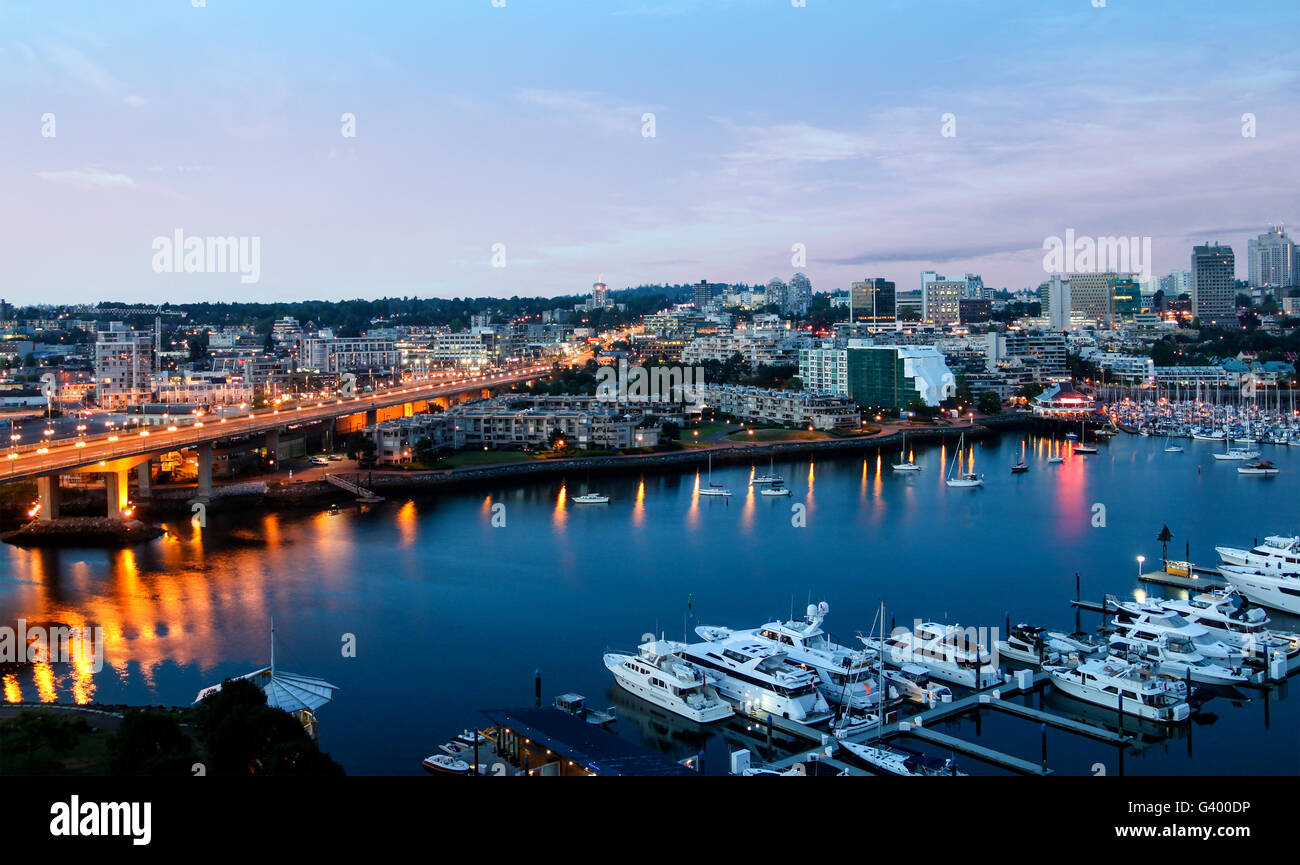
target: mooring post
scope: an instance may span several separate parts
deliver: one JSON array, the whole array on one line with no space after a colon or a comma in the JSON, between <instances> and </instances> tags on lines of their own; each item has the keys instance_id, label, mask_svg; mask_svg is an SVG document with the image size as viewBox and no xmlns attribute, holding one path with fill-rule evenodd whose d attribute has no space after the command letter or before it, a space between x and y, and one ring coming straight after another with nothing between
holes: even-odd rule
<instances>
[{"instance_id":1,"label":"mooring post","mask_svg":"<svg viewBox=\"0 0 1300 865\"><path fill-rule=\"evenodd\" d=\"M535 669L535 704L539 709L541 706L542 690L542 675L540 669Z\"/></svg>"},{"instance_id":2,"label":"mooring post","mask_svg":"<svg viewBox=\"0 0 1300 865\"><path fill-rule=\"evenodd\" d=\"M766 739L767 747L770 753L772 746L772 740L773 736L772 731L772 717L770 713L768 713L765 720L766 732Z\"/></svg>"},{"instance_id":3,"label":"mooring post","mask_svg":"<svg viewBox=\"0 0 1300 865\"><path fill-rule=\"evenodd\" d=\"M1048 767L1047 747L1047 727L1046 723L1041 723L1041 767L1045 775Z\"/></svg>"},{"instance_id":4,"label":"mooring post","mask_svg":"<svg viewBox=\"0 0 1300 865\"><path fill-rule=\"evenodd\" d=\"M1122 689L1118 693L1118 721L1120 734L1123 735L1124 731L1124 724L1123 703L1124 699Z\"/></svg>"}]
</instances>

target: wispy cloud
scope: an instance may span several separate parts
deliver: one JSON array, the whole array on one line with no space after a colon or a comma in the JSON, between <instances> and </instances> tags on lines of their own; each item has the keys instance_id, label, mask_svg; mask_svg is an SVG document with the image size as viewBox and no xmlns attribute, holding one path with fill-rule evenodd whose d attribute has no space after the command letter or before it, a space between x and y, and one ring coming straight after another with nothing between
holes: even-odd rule
<instances>
[{"instance_id":1,"label":"wispy cloud","mask_svg":"<svg viewBox=\"0 0 1300 865\"><path fill-rule=\"evenodd\" d=\"M78 170L47 171L37 172L39 178L48 182L88 189L105 189L134 187L135 183L129 175L89 168Z\"/></svg>"}]
</instances>

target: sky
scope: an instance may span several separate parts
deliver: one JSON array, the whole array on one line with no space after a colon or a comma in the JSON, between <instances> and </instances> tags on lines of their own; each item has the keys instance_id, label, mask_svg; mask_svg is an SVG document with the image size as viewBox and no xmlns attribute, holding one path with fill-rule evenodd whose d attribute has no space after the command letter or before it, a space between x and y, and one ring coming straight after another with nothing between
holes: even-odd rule
<instances>
[{"instance_id":1,"label":"sky","mask_svg":"<svg viewBox=\"0 0 1300 865\"><path fill-rule=\"evenodd\" d=\"M658 0L429 0L376 3L123 0L117 3L4 0L0 15L0 295L13 304L553 295L585 292L600 277L613 288L650 283L759 282L804 271L819 292L875 276L918 289L921 270L981 273L987 286L1021 289L1044 281L1044 241L1051 236L1149 236L1156 275L1187 266L1193 244L1217 240L1234 246L1239 278L1246 276L1246 240L1278 222L1300 227L1300 4L1290 0L1027 0ZM158 264L156 243L180 230L183 238L235 237L258 242L257 281L229 272L173 272Z\"/></svg>"}]
</instances>

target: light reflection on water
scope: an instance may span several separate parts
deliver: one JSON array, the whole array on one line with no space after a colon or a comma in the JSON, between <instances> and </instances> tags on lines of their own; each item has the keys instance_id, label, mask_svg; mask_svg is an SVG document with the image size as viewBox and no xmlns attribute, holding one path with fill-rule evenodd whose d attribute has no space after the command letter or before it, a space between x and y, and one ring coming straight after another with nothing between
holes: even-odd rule
<instances>
[{"instance_id":1,"label":"light reflection on water","mask_svg":"<svg viewBox=\"0 0 1300 865\"><path fill-rule=\"evenodd\" d=\"M698 496L702 473L568 479L574 491L597 489L614 497L608 506L576 508L560 481L395 501L364 510L209 515L206 529L181 520L152 544L122 551L1 549L0 625L18 620L104 628L106 664L96 675L87 663L5 665L0 674L5 699L187 704L202 687L266 664L270 618L277 622L277 664L340 685L334 702L320 711L322 743L353 772L418 773L420 758L477 718L475 709L531 703L532 671L542 668L547 695L575 689L602 706L614 700L600 656L607 647L631 648L646 630L677 638L701 622L749 627L801 607L805 597L831 602L830 629L844 636L866 626L882 598L900 623L918 616L1000 628L1005 617L1073 630L1073 572L1082 573L1084 597L1134 593L1135 555L1158 560L1157 532L1166 522L1175 533L1171 555L1190 540L1196 561L1213 563L1213 545L1293 530L1300 460L1278 448L1270 451L1285 473L1267 482L1241 477L1210 459L1213 443L1187 442L1185 454L1165 455L1163 440L1120 437L1090 458L1030 436L1028 475L1010 475L1025 436L967 443L987 477L984 489L951 491L943 485L952 447L917 447L922 472L902 474L888 468L897 454L775 461L793 496L762 498L749 485L752 465L714 466L715 480L733 490L733 499ZM1274 696L1270 731L1262 730L1257 697L1238 707L1216 700L1217 723L1197 730L1194 762L1178 748L1151 748L1129 767L1155 773L1297 771L1296 703ZM674 732L661 738L688 757L700 737ZM726 763L721 734L707 739L714 772ZM345 633L357 636L357 658L345 659L339 649ZM632 708L622 735L664 725L639 723ZM795 527L790 507L807 504L806 528ZM1106 528L1091 525L1095 503L1106 505ZM505 526L492 526L497 504L505 504ZM688 596L699 619L682 620ZM1001 722L984 724L992 746ZM1045 463L1059 447L1064 464Z\"/></svg>"}]
</instances>

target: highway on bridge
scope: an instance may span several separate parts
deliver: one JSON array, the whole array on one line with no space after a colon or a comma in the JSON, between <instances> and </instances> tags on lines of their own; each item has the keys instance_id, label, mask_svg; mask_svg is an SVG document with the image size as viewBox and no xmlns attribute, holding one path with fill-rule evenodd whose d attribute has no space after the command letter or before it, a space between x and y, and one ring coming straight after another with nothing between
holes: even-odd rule
<instances>
[{"instance_id":1,"label":"highway on bridge","mask_svg":"<svg viewBox=\"0 0 1300 865\"><path fill-rule=\"evenodd\" d=\"M7 453L0 471L0 483L53 475L115 461L186 448L227 438L262 433L302 424L328 420L373 409L379 409L414 401L453 396L478 389L510 385L547 375L551 372L550 366L536 366L430 384L408 384L349 399L318 400L313 404L214 417L210 415L193 423L128 433L122 432L53 441L41 446Z\"/></svg>"}]
</instances>

